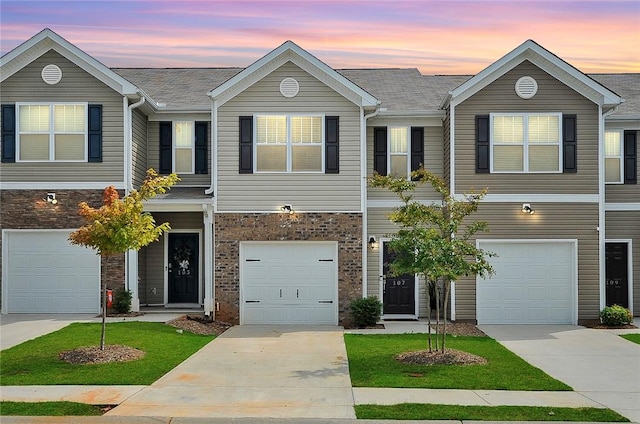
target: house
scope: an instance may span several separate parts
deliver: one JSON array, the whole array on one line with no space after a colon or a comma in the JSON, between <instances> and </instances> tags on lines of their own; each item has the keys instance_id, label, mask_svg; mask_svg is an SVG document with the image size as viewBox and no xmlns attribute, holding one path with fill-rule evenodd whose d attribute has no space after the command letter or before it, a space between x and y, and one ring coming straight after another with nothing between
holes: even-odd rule
<instances>
[{"instance_id":1,"label":"house","mask_svg":"<svg viewBox=\"0 0 640 424\"><path fill-rule=\"evenodd\" d=\"M603 306L616 303L640 312L640 256L632 252L640 243L640 189L637 183L640 118L640 74L586 75L530 39L474 76L427 76L414 69L334 69L289 40L246 68L148 69L110 69L47 28L0 59L1 149L0 179L2 266L1 313L98 312L100 279L113 287L124 286L133 292L133 309L149 305L198 308L220 320L238 323L340 324L347 320L350 301L366 295L383 298L385 319L413 319L426 315L424 284L412 276L388 277L388 236L396 230L385 216L399 203L392 194L367 186L367 177L375 172L405 175L422 164L445 178L455 196L486 187L490 190L476 217L489 221L490 232L477 236L477 245L498 254L492 261L497 273L492 279L464 278L454 283L451 318L486 323L574 323L596 317ZM80 200L99 206L103 188L112 184L123 194L139 185L147 168L177 173L182 180L170 191L147 202L146 208L158 222L170 222L172 230L158 241L137 252L102 260L89 250L67 243L68 233L83 224L75 211ZM435 192L425 186L416 195L426 202L439 202Z\"/></svg>"}]
</instances>

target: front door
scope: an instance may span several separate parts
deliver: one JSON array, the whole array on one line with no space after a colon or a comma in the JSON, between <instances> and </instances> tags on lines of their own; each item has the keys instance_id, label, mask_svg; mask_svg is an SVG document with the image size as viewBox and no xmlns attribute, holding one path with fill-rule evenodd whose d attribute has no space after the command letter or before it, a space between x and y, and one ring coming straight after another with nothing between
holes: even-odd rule
<instances>
[{"instance_id":1,"label":"front door","mask_svg":"<svg viewBox=\"0 0 640 424\"><path fill-rule=\"evenodd\" d=\"M400 314L405 315L415 315L415 276L408 274L394 277L390 275L390 264L394 261L395 257L394 252L388 247L388 243L382 242L383 256L382 260L383 280L383 314L386 315Z\"/></svg>"},{"instance_id":2,"label":"front door","mask_svg":"<svg viewBox=\"0 0 640 424\"><path fill-rule=\"evenodd\" d=\"M606 243L605 255L606 257L606 306L618 305L627 308L629 307L628 294L628 243Z\"/></svg>"},{"instance_id":3,"label":"front door","mask_svg":"<svg viewBox=\"0 0 640 424\"><path fill-rule=\"evenodd\" d=\"M198 267L199 255L199 233L169 233L168 246L168 303L198 303L198 293L199 271Z\"/></svg>"}]
</instances>

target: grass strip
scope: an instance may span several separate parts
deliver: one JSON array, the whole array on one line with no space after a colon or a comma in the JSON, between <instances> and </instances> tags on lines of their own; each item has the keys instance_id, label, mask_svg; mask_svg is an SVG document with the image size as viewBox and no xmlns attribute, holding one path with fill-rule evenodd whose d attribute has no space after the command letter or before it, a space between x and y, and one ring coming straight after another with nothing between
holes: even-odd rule
<instances>
[{"instance_id":1,"label":"grass strip","mask_svg":"<svg viewBox=\"0 0 640 424\"><path fill-rule=\"evenodd\" d=\"M626 334L620 336L622 337L637 344L640 344L640 333L636 333L632 334Z\"/></svg>"},{"instance_id":2,"label":"grass strip","mask_svg":"<svg viewBox=\"0 0 640 424\"><path fill-rule=\"evenodd\" d=\"M447 348L455 349L467 352L486 358L489 362L485 365L416 365L404 364L393 358L396 354L409 351L422 350L427 348L426 334L372 335L345 334L345 339L352 383L356 387L423 388L446 389L478 389L552 391L564 391L573 390L569 386L551 377L538 368L534 367L489 337L479 337L447 336Z\"/></svg>"},{"instance_id":3,"label":"grass strip","mask_svg":"<svg viewBox=\"0 0 640 424\"><path fill-rule=\"evenodd\" d=\"M626 418L609 409L589 408L536 407L526 406L472 406L406 403L395 405L355 405L357 419L419 420L468 420L491 421L564 421L597 422L630 422Z\"/></svg>"},{"instance_id":4,"label":"grass strip","mask_svg":"<svg viewBox=\"0 0 640 424\"><path fill-rule=\"evenodd\" d=\"M62 401L52 402L22 402L2 401L0 404L0 415L5 416L99 416L103 414L101 407L82 403Z\"/></svg>"}]
</instances>

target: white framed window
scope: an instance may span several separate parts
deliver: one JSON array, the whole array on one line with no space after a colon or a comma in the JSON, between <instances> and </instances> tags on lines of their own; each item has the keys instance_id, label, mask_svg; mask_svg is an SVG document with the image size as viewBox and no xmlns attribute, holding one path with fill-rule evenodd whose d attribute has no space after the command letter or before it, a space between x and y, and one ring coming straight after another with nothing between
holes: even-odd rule
<instances>
[{"instance_id":1,"label":"white framed window","mask_svg":"<svg viewBox=\"0 0 640 424\"><path fill-rule=\"evenodd\" d=\"M17 135L17 161L28 162L47 162L51 161L70 162L80 162L87 161L87 103L17 103L16 108L18 128Z\"/></svg>"},{"instance_id":2,"label":"white framed window","mask_svg":"<svg viewBox=\"0 0 640 424\"><path fill-rule=\"evenodd\" d=\"M410 132L408 127L390 127L388 133L388 171L389 169L388 175L398 177L405 177L409 179L411 167L410 148L411 144L410 139Z\"/></svg>"},{"instance_id":3,"label":"white framed window","mask_svg":"<svg viewBox=\"0 0 640 424\"><path fill-rule=\"evenodd\" d=\"M180 174L193 174L195 167L195 123L192 121L174 121L173 124L173 172Z\"/></svg>"},{"instance_id":4,"label":"white framed window","mask_svg":"<svg viewBox=\"0 0 640 424\"><path fill-rule=\"evenodd\" d=\"M320 115L281 115L254 115L255 159L254 166L255 172L272 172L293 173L324 172L324 117Z\"/></svg>"},{"instance_id":5,"label":"white framed window","mask_svg":"<svg viewBox=\"0 0 640 424\"><path fill-rule=\"evenodd\" d=\"M561 122L561 113L541 114L526 113L518 114L495 113L490 115L491 141L491 173L562 173Z\"/></svg>"},{"instance_id":6,"label":"white framed window","mask_svg":"<svg viewBox=\"0 0 640 424\"><path fill-rule=\"evenodd\" d=\"M604 143L605 143L605 183L610 184L623 184L623 158L622 133L621 129L616 131L606 131Z\"/></svg>"}]
</instances>

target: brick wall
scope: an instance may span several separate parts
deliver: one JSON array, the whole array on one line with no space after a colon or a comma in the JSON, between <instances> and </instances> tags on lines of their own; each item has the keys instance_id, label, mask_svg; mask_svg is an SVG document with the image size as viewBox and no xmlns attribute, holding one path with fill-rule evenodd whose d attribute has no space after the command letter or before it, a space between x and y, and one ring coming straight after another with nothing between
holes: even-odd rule
<instances>
[{"instance_id":1,"label":"brick wall","mask_svg":"<svg viewBox=\"0 0 640 424\"><path fill-rule=\"evenodd\" d=\"M302 213L291 216L284 214L254 214L223 213L215 215L215 299L220 305L220 310L216 314L216 319L233 323L239 323L239 241L338 241L338 298L339 324L345 324L348 320L348 308L351 301L362 296L362 213Z\"/></svg>"}]
</instances>

